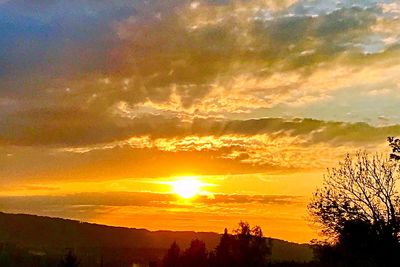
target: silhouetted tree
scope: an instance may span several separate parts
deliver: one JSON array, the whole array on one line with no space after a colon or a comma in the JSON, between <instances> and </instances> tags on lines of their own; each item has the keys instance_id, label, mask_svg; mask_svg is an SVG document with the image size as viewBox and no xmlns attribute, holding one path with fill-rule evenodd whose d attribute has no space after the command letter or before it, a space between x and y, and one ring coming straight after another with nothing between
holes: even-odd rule
<instances>
[{"instance_id":1,"label":"silhouetted tree","mask_svg":"<svg viewBox=\"0 0 400 267\"><path fill-rule=\"evenodd\" d=\"M229 235L226 229L224 233L221 237L220 242L215 251L215 265L225 267L225 266L242 267L252 266L257 267L267 266L270 254L270 250L268 242L263 236L261 228L257 226L253 228L246 222L239 222L239 228L233 231L234 235Z\"/></svg>"},{"instance_id":2,"label":"silhouetted tree","mask_svg":"<svg viewBox=\"0 0 400 267\"><path fill-rule=\"evenodd\" d=\"M240 222L238 229L234 230L233 234L229 234L226 228L215 251L207 253L205 242L196 239L191 242L190 247L181 253L178 245L174 242L166 254L163 260L163 267L205 267L209 266L218 267L263 267L268 266L271 252L267 239L263 237L262 230L258 226L251 228L249 224L245 222Z\"/></svg>"},{"instance_id":3,"label":"silhouetted tree","mask_svg":"<svg viewBox=\"0 0 400 267\"><path fill-rule=\"evenodd\" d=\"M173 242L163 259L163 267L176 267L180 266L180 248L176 242Z\"/></svg>"},{"instance_id":4,"label":"silhouetted tree","mask_svg":"<svg viewBox=\"0 0 400 267\"><path fill-rule=\"evenodd\" d=\"M399 234L400 230L399 211L399 204L400 196L397 191L400 175L399 162L379 156L370 156L365 153L358 153L354 159L347 155L344 161L339 163L339 167L328 170L328 174L324 178L324 187L316 192L312 201L308 206L310 213L315 221L323 226L323 232L329 239L330 243L321 243L316 246L316 255L323 267L336 266L362 267L360 266L379 267L393 266L399 251Z\"/></svg>"},{"instance_id":5,"label":"silhouetted tree","mask_svg":"<svg viewBox=\"0 0 400 267\"><path fill-rule=\"evenodd\" d=\"M339 167L331 169L324 178L324 186L316 192L312 201L308 206L309 211L315 221L323 226L323 233L336 240L344 230L344 227L348 221L352 221L363 222L371 224L376 234L382 238L390 237L397 238L399 234L400 227L399 220L399 204L400 196L398 193L397 188L400 177L399 163L395 161L379 156L370 156L365 153L358 153L353 160L348 154L344 161L339 163Z\"/></svg>"},{"instance_id":6,"label":"silhouetted tree","mask_svg":"<svg viewBox=\"0 0 400 267\"><path fill-rule=\"evenodd\" d=\"M390 155L391 159L398 161L400 160L400 140L399 138L389 137L388 138L389 145L392 149L392 153Z\"/></svg>"},{"instance_id":7,"label":"silhouetted tree","mask_svg":"<svg viewBox=\"0 0 400 267\"><path fill-rule=\"evenodd\" d=\"M205 243L200 240L196 239L191 241L190 247L186 249L183 253L181 261L182 266L201 267L207 266L208 260L208 254L207 252Z\"/></svg>"},{"instance_id":8,"label":"silhouetted tree","mask_svg":"<svg viewBox=\"0 0 400 267\"><path fill-rule=\"evenodd\" d=\"M239 228L235 230L237 240L239 248L238 249L237 254L240 255L238 262L240 263L240 266L249 266L260 267L268 265L268 260L270 253L270 249L267 243L267 241L263 236L262 229L258 226L251 228L249 224L241 221L239 224Z\"/></svg>"},{"instance_id":9,"label":"silhouetted tree","mask_svg":"<svg viewBox=\"0 0 400 267\"><path fill-rule=\"evenodd\" d=\"M235 266L234 260L235 246L235 240L233 236L229 234L228 235L228 231L225 227L224 233L221 237L220 242L216 248L215 250L215 254L214 265L217 266L226 267Z\"/></svg>"},{"instance_id":10,"label":"silhouetted tree","mask_svg":"<svg viewBox=\"0 0 400 267\"><path fill-rule=\"evenodd\" d=\"M362 267L366 266L373 267L386 267L397 266L399 249L398 241L393 238L383 238L377 235L373 225L367 222L361 221L347 221L344 226L336 243L334 244L321 243L316 246L316 257L319 259L321 266L328 267L343 267L341 266Z\"/></svg>"},{"instance_id":11,"label":"silhouetted tree","mask_svg":"<svg viewBox=\"0 0 400 267\"><path fill-rule=\"evenodd\" d=\"M64 257L59 264L60 267L78 267L80 264L80 262L76 256L72 251L73 250L68 250L68 251Z\"/></svg>"},{"instance_id":12,"label":"silhouetted tree","mask_svg":"<svg viewBox=\"0 0 400 267\"><path fill-rule=\"evenodd\" d=\"M6 266L4 267L12 266L12 261L11 256L8 250L6 245L1 243L0 244L0 266Z\"/></svg>"}]
</instances>

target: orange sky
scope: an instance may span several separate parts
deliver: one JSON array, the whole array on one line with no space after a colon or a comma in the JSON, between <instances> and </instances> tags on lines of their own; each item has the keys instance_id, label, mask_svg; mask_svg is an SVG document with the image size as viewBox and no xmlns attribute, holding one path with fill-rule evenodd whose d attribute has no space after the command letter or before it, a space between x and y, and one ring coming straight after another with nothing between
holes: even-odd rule
<instances>
[{"instance_id":1,"label":"orange sky","mask_svg":"<svg viewBox=\"0 0 400 267\"><path fill-rule=\"evenodd\" d=\"M225 228L234 229L240 220L246 220L253 224L261 225L267 235L299 242L307 242L316 236L316 231L309 226L305 207L312 192L321 179L321 174L317 172L303 173L299 172L291 174L246 174L215 176L183 176L141 179L137 178L130 178L118 180L91 181L51 182L31 185L32 187L20 188L16 187L4 192L0 206L4 211L30 213L57 216L67 216L71 218L112 225L145 228L152 230L166 229L179 230L213 231L220 232ZM187 199L183 198L174 189L174 182L184 179L199 181L199 188L195 197ZM310 181L294 187L298 179Z\"/></svg>"},{"instance_id":2,"label":"orange sky","mask_svg":"<svg viewBox=\"0 0 400 267\"><path fill-rule=\"evenodd\" d=\"M400 99L399 52L400 6L397 1L317 0L227 0L83 1L7 1L0 1L0 179L0 211L48 215L108 224L144 228L222 232L225 227L232 230L241 219L261 226L267 236L305 243L318 236L317 231L310 227L306 207L313 192L320 184L326 168L335 166L344 155L361 150L388 153L387 136L400 136ZM200 184L196 197L183 201L173 184L183 177L191 177Z\"/></svg>"}]
</instances>

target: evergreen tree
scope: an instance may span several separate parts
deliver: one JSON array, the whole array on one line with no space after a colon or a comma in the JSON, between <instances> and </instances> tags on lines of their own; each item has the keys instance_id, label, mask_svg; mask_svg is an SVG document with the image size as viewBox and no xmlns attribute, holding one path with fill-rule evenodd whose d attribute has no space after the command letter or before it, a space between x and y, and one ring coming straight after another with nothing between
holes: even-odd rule
<instances>
[{"instance_id":1,"label":"evergreen tree","mask_svg":"<svg viewBox=\"0 0 400 267\"><path fill-rule=\"evenodd\" d=\"M61 267L78 267L80 265L80 261L72 251L73 250L68 250L68 251L64 257L61 261L59 265Z\"/></svg>"},{"instance_id":2,"label":"evergreen tree","mask_svg":"<svg viewBox=\"0 0 400 267\"><path fill-rule=\"evenodd\" d=\"M180 265L180 248L176 242L173 242L166 254L163 260L163 267L179 267Z\"/></svg>"},{"instance_id":3,"label":"evergreen tree","mask_svg":"<svg viewBox=\"0 0 400 267\"><path fill-rule=\"evenodd\" d=\"M208 256L205 243L201 240L195 239L196 240L192 240L190 247L184 251L182 258L182 265L184 266L199 267L203 267L207 265L208 260Z\"/></svg>"}]
</instances>

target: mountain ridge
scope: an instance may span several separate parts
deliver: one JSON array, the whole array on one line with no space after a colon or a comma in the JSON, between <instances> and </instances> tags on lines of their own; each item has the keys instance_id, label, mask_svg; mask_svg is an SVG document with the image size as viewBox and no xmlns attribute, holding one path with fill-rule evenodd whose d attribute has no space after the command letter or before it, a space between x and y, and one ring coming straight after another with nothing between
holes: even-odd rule
<instances>
[{"instance_id":1,"label":"mountain ridge","mask_svg":"<svg viewBox=\"0 0 400 267\"><path fill-rule=\"evenodd\" d=\"M128 249L135 252L143 250L152 251L147 257L155 257L160 258L174 240L183 248L187 247L192 239L199 239L204 241L208 249L211 250L215 248L219 241L221 234L213 232L180 231L162 230L152 231L142 228L132 228L117 226L111 226L68 219L26 214L13 214L0 212L0 243L10 243L37 250L40 249L50 254L58 253L66 248L89 249L109 248L118 249ZM267 239L271 241L272 247L272 261L289 261L306 262L312 260L312 249L310 245L291 242L272 238Z\"/></svg>"}]
</instances>

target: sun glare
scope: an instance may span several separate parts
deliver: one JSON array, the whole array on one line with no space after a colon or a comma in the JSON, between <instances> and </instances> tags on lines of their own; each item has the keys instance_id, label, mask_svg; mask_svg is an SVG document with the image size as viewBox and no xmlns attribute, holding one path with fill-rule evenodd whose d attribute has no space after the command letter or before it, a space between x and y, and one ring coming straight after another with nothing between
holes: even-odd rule
<instances>
[{"instance_id":1,"label":"sun glare","mask_svg":"<svg viewBox=\"0 0 400 267\"><path fill-rule=\"evenodd\" d=\"M187 199L192 198L199 194L202 186L202 183L199 181L194 177L183 177L171 183L172 184L174 193L178 195L182 198Z\"/></svg>"}]
</instances>

